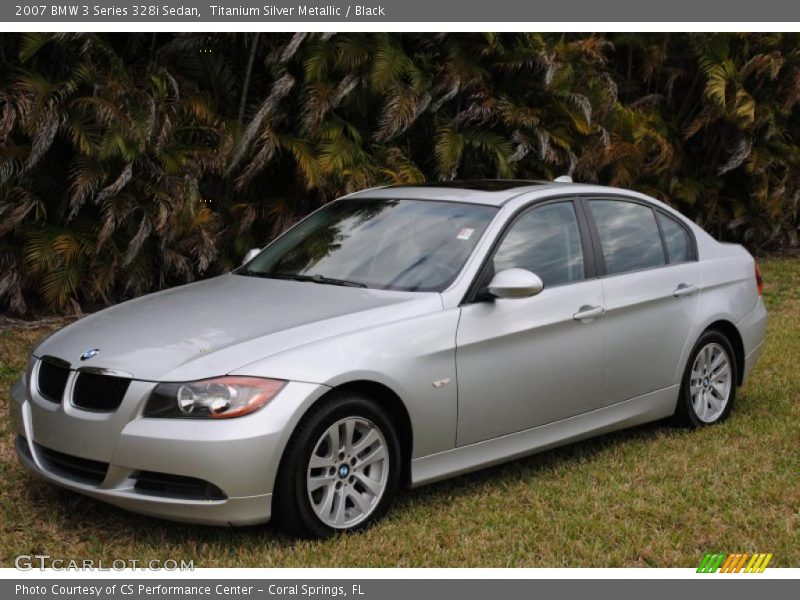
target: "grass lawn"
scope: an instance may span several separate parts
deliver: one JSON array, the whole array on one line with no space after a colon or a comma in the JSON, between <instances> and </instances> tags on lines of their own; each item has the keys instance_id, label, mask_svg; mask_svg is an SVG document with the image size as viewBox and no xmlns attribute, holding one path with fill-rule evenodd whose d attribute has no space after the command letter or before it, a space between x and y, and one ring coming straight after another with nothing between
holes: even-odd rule
<instances>
[{"instance_id":1,"label":"grass lawn","mask_svg":"<svg viewBox=\"0 0 800 600\"><path fill-rule=\"evenodd\" d=\"M194 559L196 567L255 566L437 566L495 567L516 566L628 566L695 567L705 551L775 553L770 566L800 566L800 259L771 259L762 262L770 318L768 339L758 367L740 393L731 418L721 425L694 432L653 424L599 438L417 490L401 492L388 518L364 533L321 542L297 541L280 536L268 527L226 529L181 525L138 516L32 479L16 462L7 415L8 387L23 368L28 349L48 329L0 331L0 566L11 566L15 555L45 553L57 558Z\"/></svg>"}]
</instances>

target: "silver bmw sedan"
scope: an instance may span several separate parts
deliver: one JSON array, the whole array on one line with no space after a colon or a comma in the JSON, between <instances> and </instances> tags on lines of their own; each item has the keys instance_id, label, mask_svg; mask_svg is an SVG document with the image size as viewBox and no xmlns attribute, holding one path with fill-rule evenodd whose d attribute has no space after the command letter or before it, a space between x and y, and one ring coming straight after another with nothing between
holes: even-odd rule
<instances>
[{"instance_id":1,"label":"silver bmw sedan","mask_svg":"<svg viewBox=\"0 0 800 600\"><path fill-rule=\"evenodd\" d=\"M605 432L668 417L697 429L724 420L733 408L736 392L759 357L767 323L759 272L752 256L742 246L720 243L667 205L633 191L565 182L469 181L365 190L336 200L307 217L261 251L251 251L239 269L218 277L135 299L85 317L44 340L32 351L26 373L12 387L11 413L19 459L27 468L50 482L131 510L168 519L211 524L273 523L298 536L320 537L365 527L385 513L399 488L425 484Z\"/></svg>"}]
</instances>

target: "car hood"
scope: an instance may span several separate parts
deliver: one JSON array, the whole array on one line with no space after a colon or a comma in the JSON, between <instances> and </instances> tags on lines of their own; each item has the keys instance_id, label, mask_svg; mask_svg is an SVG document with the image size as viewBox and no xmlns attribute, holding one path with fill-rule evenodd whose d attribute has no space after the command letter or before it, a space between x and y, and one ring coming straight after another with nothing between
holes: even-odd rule
<instances>
[{"instance_id":1,"label":"car hood","mask_svg":"<svg viewBox=\"0 0 800 600\"><path fill-rule=\"evenodd\" d=\"M88 366L125 372L137 379L155 381L182 381L224 375L254 361L315 341L442 309L440 294L399 292L250 277L228 274L204 281L174 288L119 304L79 320L44 340L34 351L35 357L52 356L68 361L74 368ZM81 361L81 355L92 349L99 350L94 357Z\"/></svg>"}]
</instances>

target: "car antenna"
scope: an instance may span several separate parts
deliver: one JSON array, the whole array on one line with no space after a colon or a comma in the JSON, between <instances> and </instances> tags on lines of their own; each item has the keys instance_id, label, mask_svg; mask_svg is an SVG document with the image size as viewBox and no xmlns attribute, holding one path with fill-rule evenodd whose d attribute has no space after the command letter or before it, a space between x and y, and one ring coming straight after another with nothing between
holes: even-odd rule
<instances>
[{"instance_id":1,"label":"car antenna","mask_svg":"<svg viewBox=\"0 0 800 600\"><path fill-rule=\"evenodd\" d=\"M554 179L554 182L565 183L572 183L573 181L572 177L569 175L562 175Z\"/></svg>"}]
</instances>

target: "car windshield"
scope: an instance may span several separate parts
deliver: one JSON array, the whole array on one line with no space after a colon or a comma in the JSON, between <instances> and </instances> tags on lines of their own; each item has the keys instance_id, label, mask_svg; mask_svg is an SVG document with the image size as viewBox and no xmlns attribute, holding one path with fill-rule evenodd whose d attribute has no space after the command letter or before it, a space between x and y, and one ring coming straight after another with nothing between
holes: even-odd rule
<instances>
[{"instance_id":1,"label":"car windshield","mask_svg":"<svg viewBox=\"0 0 800 600\"><path fill-rule=\"evenodd\" d=\"M289 230L248 263L235 272L241 275L308 281L317 283L409 291L442 291L455 279L498 209L487 206L451 202L395 199L346 199L333 202Z\"/></svg>"}]
</instances>

